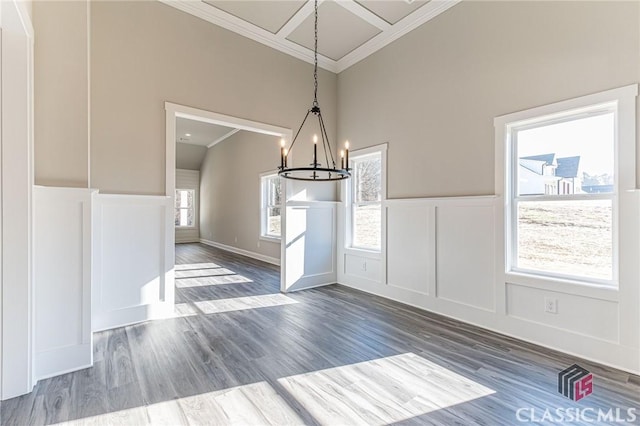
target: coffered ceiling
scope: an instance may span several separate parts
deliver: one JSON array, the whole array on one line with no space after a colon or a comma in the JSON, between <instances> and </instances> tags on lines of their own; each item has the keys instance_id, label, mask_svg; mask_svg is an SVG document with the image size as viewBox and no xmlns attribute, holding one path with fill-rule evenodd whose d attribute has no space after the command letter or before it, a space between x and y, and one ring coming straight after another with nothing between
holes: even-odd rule
<instances>
[{"instance_id":1,"label":"coffered ceiling","mask_svg":"<svg viewBox=\"0 0 640 426\"><path fill-rule=\"evenodd\" d=\"M458 3L461 0L319 0L319 39L318 44L319 66L333 72L339 73ZM164 3L308 62L313 63L314 25L314 0L159 0Z\"/></svg>"}]
</instances>

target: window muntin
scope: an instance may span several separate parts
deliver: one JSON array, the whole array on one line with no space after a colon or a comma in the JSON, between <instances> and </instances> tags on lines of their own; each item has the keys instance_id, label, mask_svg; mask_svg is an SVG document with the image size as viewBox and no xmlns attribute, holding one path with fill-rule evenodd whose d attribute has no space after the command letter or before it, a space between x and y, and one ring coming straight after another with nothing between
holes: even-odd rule
<instances>
[{"instance_id":1,"label":"window muntin","mask_svg":"<svg viewBox=\"0 0 640 426\"><path fill-rule=\"evenodd\" d=\"M194 205L195 201L195 190L191 189L176 189L175 196L175 226L179 228L189 228L194 227L195 213Z\"/></svg>"},{"instance_id":2,"label":"window muntin","mask_svg":"<svg viewBox=\"0 0 640 426\"><path fill-rule=\"evenodd\" d=\"M511 236L510 270L588 281L612 283L615 275L614 252L616 193L615 159L616 109L615 103L581 110L574 115L565 113L531 122L524 126L511 128L512 151L511 165L512 187Z\"/></svg>"},{"instance_id":3,"label":"window muntin","mask_svg":"<svg viewBox=\"0 0 640 426\"><path fill-rule=\"evenodd\" d=\"M263 237L276 238L281 238L281 199L282 193L281 180L277 174L262 177L261 181L262 187L262 205L261 209L262 221L262 230L261 234Z\"/></svg>"},{"instance_id":4,"label":"window muntin","mask_svg":"<svg viewBox=\"0 0 640 426\"><path fill-rule=\"evenodd\" d=\"M382 229L381 225L382 207L382 156L380 152L352 157L352 204L351 209L352 215L351 228L352 232L351 247L357 248L380 251Z\"/></svg>"}]
</instances>

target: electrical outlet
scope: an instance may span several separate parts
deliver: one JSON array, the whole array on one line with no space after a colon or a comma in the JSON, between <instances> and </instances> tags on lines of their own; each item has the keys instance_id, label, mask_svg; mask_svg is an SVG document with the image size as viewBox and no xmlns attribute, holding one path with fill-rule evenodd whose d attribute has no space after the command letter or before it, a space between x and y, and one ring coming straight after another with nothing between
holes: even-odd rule
<instances>
[{"instance_id":1,"label":"electrical outlet","mask_svg":"<svg viewBox=\"0 0 640 426\"><path fill-rule=\"evenodd\" d=\"M554 298L547 297L546 296L544 300L545 302L545 312L555 314L559 313L558 312L558 300Z\"/></svg>"},{"instance_id":2,"label":"electrical outlet","mask_svg":"<svg viewBox=\"0 0 640 426\"><path fill-rule=\"evenodd\" d=\"M364 272L368 271L367 270L367 262L365 261L363 261L361 265L361 270Z\"/></svg>"},{"instance_id":3,"label":"electrical outlet","mask_svg":"<svg viewBox=\"0 0 640 426\"><path fill-rule=\"evenodd\" d=\"M238 240L237 236L235 236L234 241L236 244L238 241Z\"/></svg>"}]
</instances>

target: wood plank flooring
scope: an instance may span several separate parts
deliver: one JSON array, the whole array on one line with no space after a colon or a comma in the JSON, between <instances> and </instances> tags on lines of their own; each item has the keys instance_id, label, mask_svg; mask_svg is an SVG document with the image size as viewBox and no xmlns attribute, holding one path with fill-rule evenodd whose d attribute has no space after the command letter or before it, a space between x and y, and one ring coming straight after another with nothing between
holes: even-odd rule
<instances>
[{"instance_id":1,"label":"wood plank flooring","mask_svg":"<svg viewBox=\"0 0 640 426\"><path fill-rule=\"evenodd\" d=\"M640 419L640 378L377 297L336 285L289 294L279 294L279 270L274 266L198 244L182 244L176 248L176 318L134 325L95 334L94 367L39 382L33 393L6 401L1 405L0 425L86 424L167 425L199 424L280 425L288 424L331 425L369 424L500 425L519 424L515 411L525 408L520 418L530 418L531 409L540 421L545 409L568 408L620 409L635 408ZM575 362L594 373L594 393L576 403L557 393L557 373ZM614 423L603 421L585 424Z\"/></svg>"}]
</instances>

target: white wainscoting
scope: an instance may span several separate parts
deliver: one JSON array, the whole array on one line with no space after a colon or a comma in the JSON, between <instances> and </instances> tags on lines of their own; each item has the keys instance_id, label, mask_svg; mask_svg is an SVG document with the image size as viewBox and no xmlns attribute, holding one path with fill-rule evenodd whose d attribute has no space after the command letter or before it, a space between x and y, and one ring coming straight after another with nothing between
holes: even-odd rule
<instances>
[{"instance_id":1,"label":"white wainscoting","mask_svg":"<svg viewBox=\"0 0 640 426\"><path fill-rule=\"evenodd\" d=\"M492 196L385 200L383 206L386 224L381 253L369 253L343 247L342 240L338 250L338 283L477 325L481 327L636 373L640 373L640 353L637 332L639 290L637 280L639 251L638 246L638 215L628 213L638 211L638 196L634 194L621 194L621 225L629 232L621 234L620 289L593 287L551 280L547 282L504 272L504 251L502 223L503 198ZM544 297L557 298L559 313L553 314L544 311ZM346 209L341 205L339 229L343 232ZM372 262L379 262L379 266L372 267Z\"/></svg>"},{"instance_id":2,"label":"white wainscoting","mask_svg":"<svg viewBox=\"0 0 640 426\"><path fill-rule=\"evenodd\" d=\"M34 226L33 230L34 248L35 344L35 376L37 380L92 366L91 290L91 201L94 191L86 189L42 187L36 186L33 193Z\"/></svg>"},{"instance_id":3,"label":"white wainscoting","mask_svg":"<svg viewBox=\"0 0 640 426\"><path fill-rule=\"evenodd\" d=\"M283 225L285 230L285 242L283 246L282 266L283 272L282 291L294 291L323 285L334 284L336 280L336 269L335 265L336 255L336 202L308 201L288 201L286 207L286 218Z\"/></svg>"},{"instance_id":4,"label":"white wainscoting","mask_svg":"<svg viewBox=\"0 0 640 426\"><path fill-rule=\"evenodd\" d=\"M174 299L173 244L174 237L172 197L162 196L118 195L100 194L95 196L94 215L92 320L94 331L107 329L147 320L170 316L173 312Z\"/></svg>"}]
</instances>

